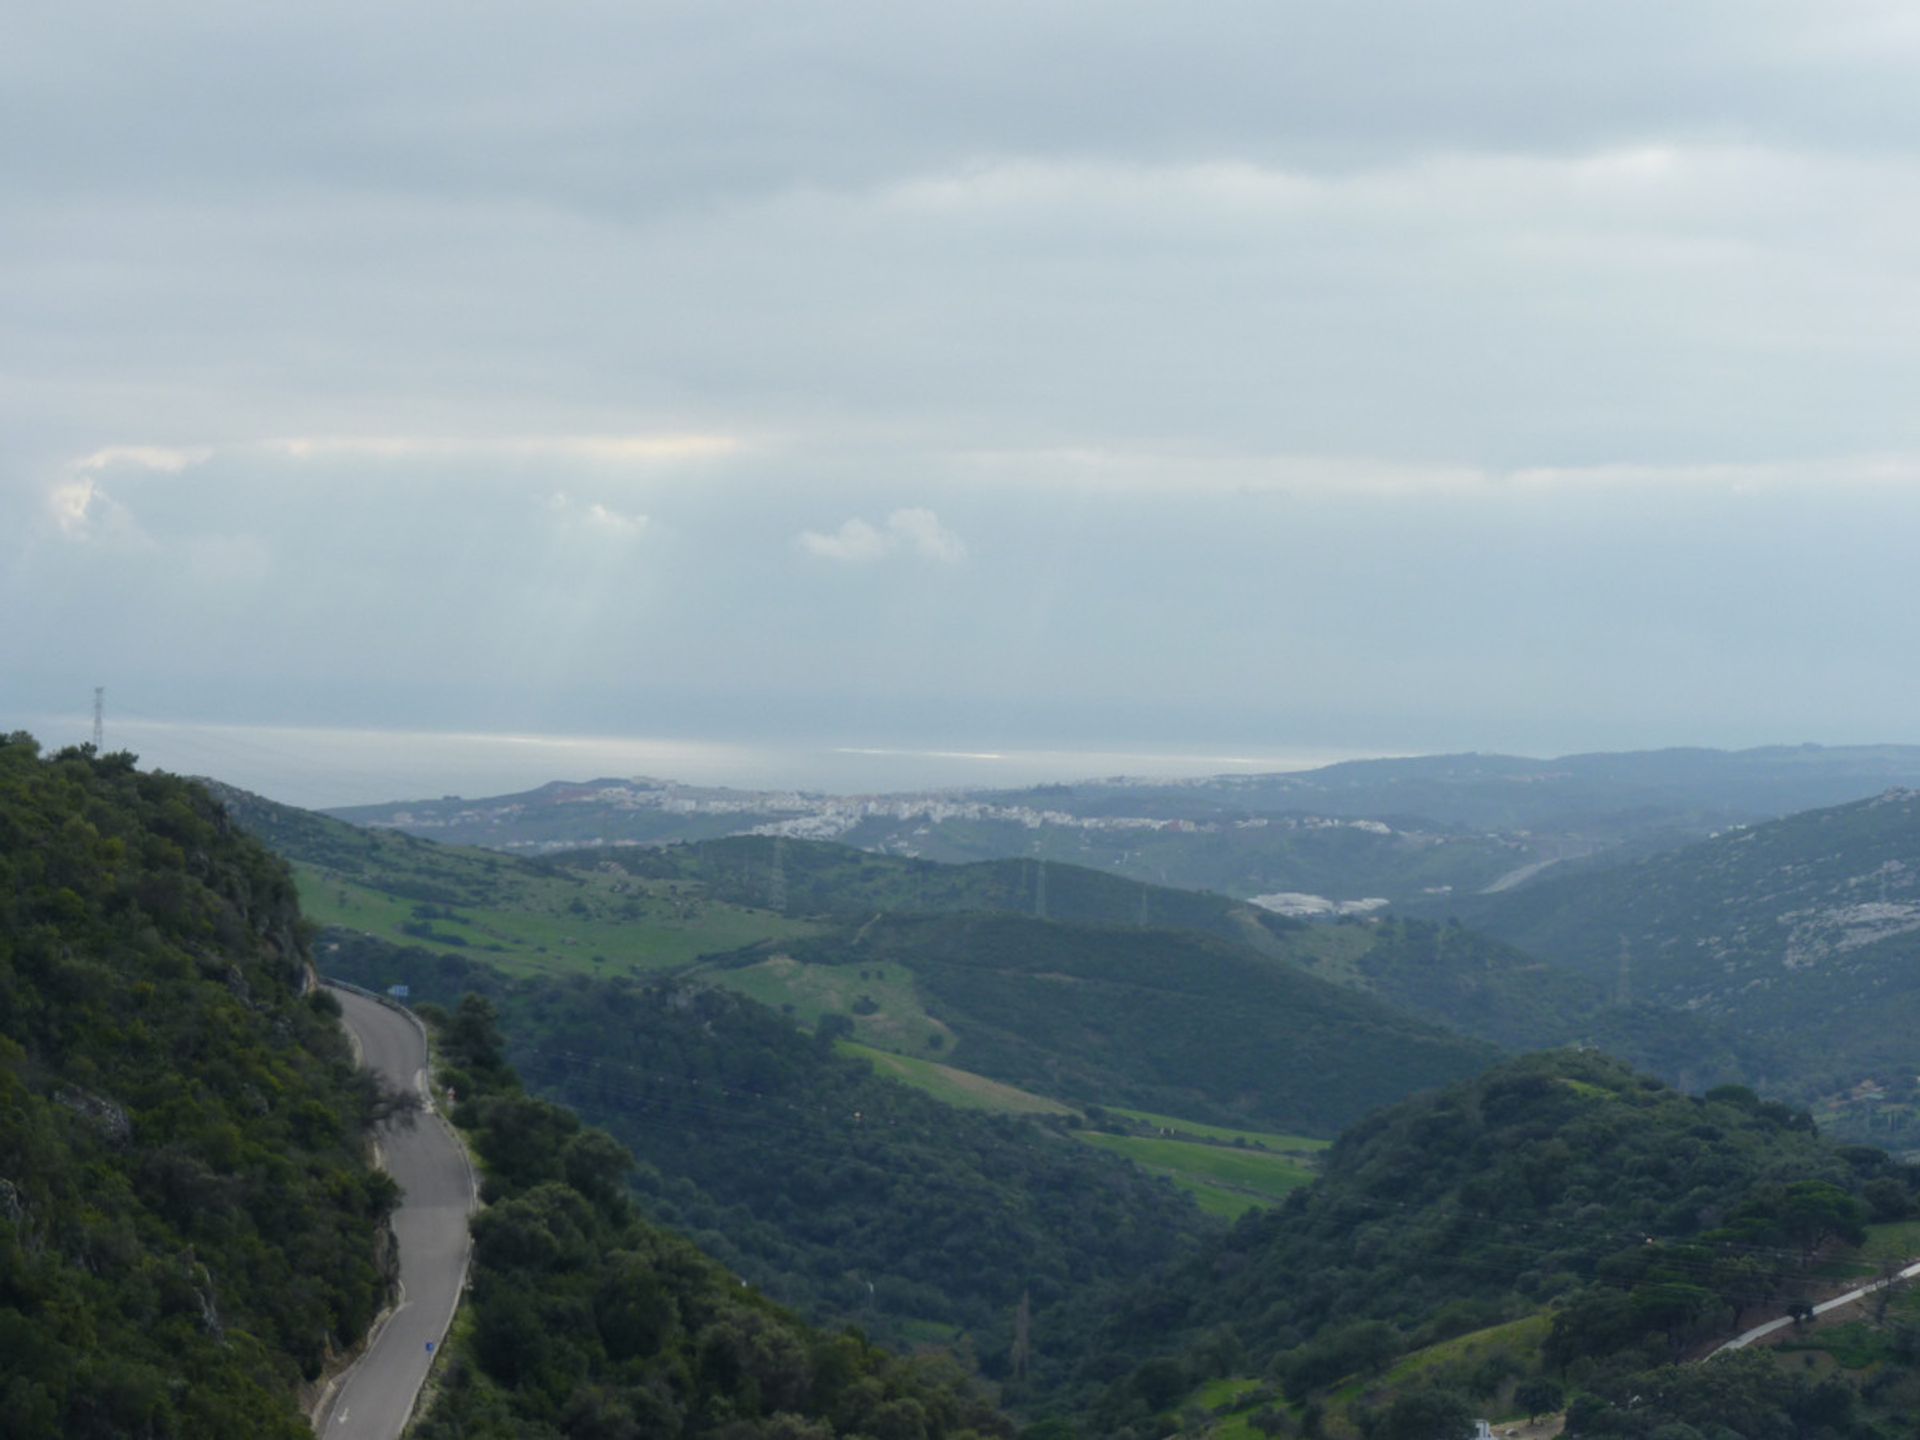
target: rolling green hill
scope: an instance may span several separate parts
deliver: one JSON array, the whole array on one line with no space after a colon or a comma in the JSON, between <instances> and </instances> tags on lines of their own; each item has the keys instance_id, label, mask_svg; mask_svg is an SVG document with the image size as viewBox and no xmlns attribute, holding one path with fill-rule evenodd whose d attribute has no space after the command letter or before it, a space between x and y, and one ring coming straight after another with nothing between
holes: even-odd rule
<instances>
[{"instance_id":1,"label":"rolling green hill","mask_svg":"<svg viewBox=\"0 0 1920 1440\"><path fill-rule=\"evenodd\" d=\"M701 883L646 878L596 863L561 868L549 863L422 840L393 830L365 829L223 786L214 786L235 821L292 862L304 910L317 923L448 953L476 953L507 969L524 972L614 975L683 966L706 953L729 951L758 940L797 938L814 932L806 922L712 897Z\"/></svg>"},{"instance_id":2,"label":"rolling green hill","mask_svg":"<svg viewBox=\"0 0 1920 1440\"><path fill-rule=\"evenodd\" d=\"M1319 925L1290 920L1224 896L1149 885L1078 866L1019 859L949 865L866 852L839 845L755 836L658 849L582 852L552 857L564 869L628 871L639 879L700 884L715 896L744 905L781 900L791 913L868 920L880 915L1000 914L1104 926L1186 930L1226 939L1412 1014L1510 1050L1590 1043L1690 1090L1726 1083L1765 1084L1793 1070L1790 1040L1759 1041L1689 1012L1643 1003L1620 1004L1611 985L1552 964L1458 924L1394 918ZM877 1009L854 1016L863 1039L908 1054L938 1057L954 1035L928 1008L927 983L912 966L800 964L795 957L820 955L820 946L790 949L749 968L713 972L724 982L773 1005L789 1005L809 1024L864 997Z\"/></svg>"},{"instance_id":3,"label":"rolling green hill","mask_svg":"<svg viewBox=\"0 0 1920 1440\"><path fill-rule=\"evenodd\" d=\"M874 853L835 843L740 835L729 839L643 850L631 849L570 852L554 858L568 870L618 868L642 880L695 882L723 901L802 915L868 916L878 912L1019 914L1063 922L1190 930L1253 943L1303 930L1303 924L1219 894L1150 884L1078 865L1030 859L993 859L959 865Z\"/></svg>"},{"instance_id":4,"label":"rolling green hill","mask_svg":"<svg viewBox=\"0 0 1920 1440\"><path fill-rule=\"evenodd\" d=\"M1135 1359L1095 1412L1096 1433L1116 1434L1207 1378L1264 1370L1299 1407L1356 1408L1343 1427L1357 1424L1396 1358L1463 1334L1544 1314L1530 1342L1486 1347L1479 1356L1428 1354L1434 1374L1401 1378L1444 1388L1499 1414L1528 1375L1612 1394L1614 1380L1673 1363L1700 1340L1733 1332L1750 1315L1818 1282L1824 1257L1867 1240L1869 1219L1912 1213L1918 1173L1866 1148L1837 1147L1818 1138L1806 1116L1732 1088L1705 1099L1686 1097L1599 1054L1564 1051L1516 1059L1473 1079L1400 1103L1347 1130L1327 1154L1321 1179L1275 1209L1252 1212L1183 1271L1142 1284L1129 1306L1114 1310L1097 1353Z\"/></svg>"},{"instance_id":5,"label":"rolling green hill","mask_svg":"<svg viewBox=\"0 0 1920 1440\"><path fill-rule=\"evenodd\" d=\"M1123 1105L1226 1124L1330 1134L1375 1106L1479 1069L1492 1060L1493 1050L1230 941L1190 932L1064 924L1011 915L880 916L855 930L826 934L783 948L803 971L908 973L927 1013L954 1037L943 1056L959 1067L1070 1102ZM736 957L741 968L767 964L758 951ZM711 973L724 984L728 969L718 964Z\"/></svg>"},{"instance_id":6,"label":"rolling green hill","mask_svg":"<svg viewBox=\"0 0 1920 1440\"><path fill-rule=\"evenodd\" d=\"M1155 888L1077 867L1006 861L955 867L867 854L840 845L750 837L668 848L580 852L537 862L370 831L235 793L233 814L293 858L311 912L336 928L322 943L335 948L347 932L483 960L515 973L612 975L698 966L700 975L813 1024L842 1015L865 1044L940 1061L1071 1103L1128 1105L1206 1120L1327 1135L1372 1107L1487 1064L1493 1050L1305 972L1291 961L1315 931L1218 895Z\"/></svg>"},{"instance_id":7,"label":"rolling green hill","mask_svg":"<svg viewBox=\"0 0 1920 1440\"><path fill-rule=\"evenodd\" d=\"M864 851L833 843L748 835L667 847L561 852L537 861L424 841L390 830L365 830L236 792L224 792L237 817L293 859L307 912L325 924L448 953L478 955L517 973L617 975L678 968L759 942L843 935L879 915L1008 914L1068 923L1190 931L1230 941L1469 1036L1515 1050L1569 1043L1592 1043L1691 1089L1730 1081L1768 1086L1796 1073L1791 1038L1756 1039L1694 1013L1643 1003L1619 1006L1608 983L1555 966L1463 927L1410 919L1308 926L1222 895L1152 885L1080 866L1026 859L955 865ZM791 946L765 953L752 965L711 970L715 979L812 1025L830 1013L852 1014L862 1040L906 1055L945 1061L954 1030L932 1011L926 982L910 967L803 964Z\"/></svg>"},{"instance_id":8,"label":"rolling green hill","mask_svg":"<svg viewBox=\"0 0 1920 1440\"><path fill-rule=\"evenodd\" d=\"M1277 963L1255 990L1297 982L1300 971L1510 1051L1572 1043L1597 1045L1689 1089L1723 1083L1796 1084L1805 1067L1794 1036L1754 1036L1687 1009L1638 1001L1622 1005L1607 980L1557 966L1456 924L1400 919L1308 925L1220 895L1151 885L1080 866L1028 859L948 865L816 841L750 835L662 848L628 847L561 853L536 861L427 842L389 830L363 830L234 792L234 813L293 857L308 911L324 923L396 942L481 957L517 973L617 975L679 970L704 959L707 977L813 1025L832 1015L849 1016L861 1042L930 1062L952 1062L958 1037L953 981L942 1000L919 965L888 959L865 945L870 933L921 916L934 928L964 915L1022 917L1061 926L1048 943L1072 949L1107 944L1072 927L1193 932ZM1178 1095L1112 1091L1109 1073L1089 1073L1071 1093L1048 1090L1059 1077L1030 1063L1011 1071L1005 1042L987 1055L976 1032L971 1067L1081 1104L1133 1100L1194 1113L1212 1081ZM1331 1131L1333 1111L1322 1105L1317 1120L1262 1112L1258 1123ZM1339 1114L1350 1116L1401 1091L1373 1091Z\"/></svg>"},{"instance_id":9,"label":"rolling green hill","mask_svg":"<svg viewBox=\"0 0 1920 1440\"><path fill-rule=\"evenodd\" d=\"M509 981L478 946L399 954L372 941L330 936L358 979L451 997L471 987L495 996L534 1083L610 1126L643 1155L636 1190L651 1214L682 1227L731 1268L812 1314L851 1320L888 1339L961 1342L1018 1405L1082 1411L1083 1434L1148 1434L1152 1409L1255 1358L1305 1404L1361 1415L1464 1387L1511 1408L1517 1381L1575 1367L1594 1400L1803 1279L1819 1234L1854 1237L1868 1215L1912 1206L1911 1178L1878 1155L1823 1146L1802 1117L1739 1091L1691 1101L1598 1056L1564 1053L1467 1080L1493 1053L1409 1016L1410 1008L1504 1043L1606 1037L1701 1084L1752 1071L1755 1057L1697 1016L1619 1003L1601 976L1558 969L1460 926L1397 920L1314 926L1263 919L1222 896L1182 895L1068 866L1016 861L954 867L795 840L750 836L694 846L551 857L512 904L548 885L634 887L801 928L672 968L672 982ZM1365 1121L1310 1165L1274 1131L1334 1132L1369 1108L1452 1079L1460 1083ZM1222 1246L1202 1249L1207 1223L1153 1176L1181 1185L1217 1215L1246 1212ZM1449 1339L1521 1321L1533 1339L1473 1357ZM1015 1318L1023 1298L1044 1345L1016 1367ZM1124 1160L1126 1180L1065 1179L1075 1166ZM875 1070L973 1108L922 1105ZM843 1059L834 1049L849 1034L873 1049ZM750 993L771 1010L725 998L714 986ZM1387 1379L1351 1378L1378 1359Z\"/></svg>"},{"instance_id":10,"label":"rolling green hill","mask_svg":"<svg viewBox=\"0 0 1920 1440\"><path fill-rule=\"evenodd\" d=\"M617 975L678 968L759 942L842 935L881 915L1007 914L1066 923L1190 931L1223 939L1506 1049L1592 1042L1691 1088L1731 1081L1765 1083L1788 1068L1776 1049L1717 1031L1703 1019L1651 1006L1616 1007L1609 988L1457 926L1404 920L1312 926L1221 895L1152 885L1080 866L1030 860L999 860L957 865L869 852L833 843L748 835L675 846L562 852L537 861L424 841L390 830L365 830L236 792L224 792L236 816L293 859L308 913L325 924L448 953L476 954L517 973ZM853 1015L862 1040L910 1056L944 1060L954 1032L930 1010L926 983L909 967L803 965L790 945L764 954L752 965L712 970L715 979L811 1024L833 1012Z\"/></svg>"}]
</instances>

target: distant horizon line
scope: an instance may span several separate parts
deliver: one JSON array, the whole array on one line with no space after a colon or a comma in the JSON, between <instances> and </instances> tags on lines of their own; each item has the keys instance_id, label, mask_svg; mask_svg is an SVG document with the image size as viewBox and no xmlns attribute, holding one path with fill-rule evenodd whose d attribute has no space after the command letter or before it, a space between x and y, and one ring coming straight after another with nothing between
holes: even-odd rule
<instances>
[{"instance_id":1,"label":"distant horizon line","mask_svg":"<svg viewBox=\"0 0 1920 1440\"><path fill-rule=\"evenodd\" d=\"M306 808L339 809L446 798L479 799L601 779L652 780L684 787L862 797L1025 788L1041 784L1148 783L1303 774L1342 763L1470 757L1547 763L1593 756L1920 748L1911 742L1775 742L1743 746L1686 744L1528 753L1524 750L1287 745L1263 754L1243 746L1116 742L1083 746L981 747L853 744L814 739L751 741L551 732L185 720L115 710L109 694L106 748L133 749L152 767L206 776ZM23 716L50 747L90 740L93 716L77 711ZM579 767L578 779L554 773L569 762ZM118 743L130 731L136 743Z\"/></svg>"}]
</instances>

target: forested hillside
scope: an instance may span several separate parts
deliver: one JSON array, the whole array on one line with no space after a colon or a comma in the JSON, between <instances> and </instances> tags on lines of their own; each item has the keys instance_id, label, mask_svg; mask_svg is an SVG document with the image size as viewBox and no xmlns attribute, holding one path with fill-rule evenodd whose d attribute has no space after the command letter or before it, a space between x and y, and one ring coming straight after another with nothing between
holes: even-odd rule
<instances>
[{"instance_id":1,"label":"forested hillside","mask_svg":"<svg viewBox=\"0 0 1920 1440\"><path fill-rule=\"evenodd\" d=\"M1763 1042L1685 1011L1619 998L1612 984L1556 966L1460 924L1392 917L1309 925L1221 895L1145 884L1081 866L1023 859L956 865L872 853L834 844L753 836L660 848L564 852L549 859L559 871L697 886L708 896L743 906L782 905L789 915L811 917L820 932L812 942L787 947L792 956L815 961L838 955L878 960L890 925L865 926L874 917L993 915L1049 920L1064 925L1191 931L1225 940L1417 1016L1516 1052L1571 1043L1593 1044L1690 1090L1728 1083L1766 1083L1792 1070L1795 1044L1789 1037ZM885 1016L861 1027L878 1043L905 1049ZM896 955L933 992L926 968L911 945ZM1064 947L1101 945L1076 931L1060 930L1052 938ZM781 991L769 975L758 975L750 989L770 999ZM1019 1083L1050 1085L1028 1067ZM967 1055L982 1062L977 1038Z\"/></svg>"},{"instance_id":2,"label":"forested hillside","mask_svg":"<svg viewBox=\"0 0 1920 1440\"><path fill-rule=\"evenodd\" d=\"M1892 791L1873 799L1731 832L1668 856L1604 874L1547 881L1490 900L1473 920L1549 962L1631 988L1636 996L1705 1016L1792 1053L1795 1063L1770 1077L1776 1089L1806 1102L1865 1086L1856 1104L1830 1118L1853 1132L1899 1144L1920 1136L1913 1077L1920 1065L1920 847L1920 792Z\"/></svg>"},{"instance_id":3,"label":"forested hillside","mask_svg":"<svg viewBox=\"0 0 1920 1440\"><path fill-rule=\"evenodd\" d=\"M1263 1425L1400 1434L1428 1418L1572 1394L1578 1433L1624 1433L1620 1397L1657 1390L1685 1415L1699 1392L1662 1369L1703 1340L1815 1283L1821 1258L1914 1211L1914 1175L1877 1151L1828 1145L1803 1113L1732 1086L1692 1099L1599 1054L1563 1051L1487 1068L1494 1051L1437 1030L1414 1012L1510 1045L1600 1039L1697 1086L1768 1072L1791 1047L1750 1043L1694 1016L1623 999L1602 976L1560 970L1460 925L1398 919L1314 926L1254 917L1240 903L1027 860L951 867L798 841L752 837L658 851L626 849L497 864L534 904L566 903L576 923L723 914L799 928L675 965L637 956L627 976L599 979L562 957L464 944L404 950L372 937L329 932L328 966L375 987L399 981L449 1007L469 990L485 995L524 1074L637 1152L628 1190L649 1220L670 1224L771 1298L895 1344L934 1341L1001 1386L1009 1403L1099 1437L1166 1435L1197 1385L1263 1374L1275 1397ZM1075 1139L1076 1115L988 1115L945 1108L834 1052L833 1038L847 1035L1102 1113L1104 1107L1343 1135L1315 1186L1248 1215L1222 1240L1181 1196ZM713 1407L682 1386L667 1411L647 1366L608 1367L592 1326L560 1324L544 1283L521 1273L511 1335L455 1372L462 1426L588 1416L579 1377L596 1376L611 1425L785 1425L757 1397ZM468 888L427 896L430 936L508 934L511 909L486 911L486 857L409 845L397 877L351 831L327 829L332 869L368 887L428 884L442 870ZM1777 1383L1772 1369L1738 1379L1753 1414L1826 1416L1833 1434L1874 1434L1859 1387ZM527 1111L488 1143L518 1151L536 1131L573 1132ZM513 1361L544 1324L537 1368ZM578 1264L592 1228L572 1211Z\"/></svg>"},{"instance_id":4,"label":"forested hillside","mask_svg":"<svg viewBox=\"0 0 1920 1440\"><path fill-rule=\"evenodd\" d=\"M1321 933L1222 896L1149 886L1078 867L1007 861L957 867L867 854L841 845L747 837L698 845L571 853L536 862L369 831L230 791L234 814L296 860L308 907L340 931L487 961L513 973L697 973L814 1024L836 1014L879 1048L944 1061L1078 1104L1120 1105L1211 1121L1327 1136L1375 1106L1471 1072L1494 1058L1491 1047L1306 971ZM1454 1010L1485 1011L1469 994Z\"/></svg>"},{"instance_id":5,"label":"forested hillside","mask_svg":"<svg viewBox=\"0 0 1920 1440\"><path fill-rule=\"evenodd\" d=\"M1106 1355L1153 1356L1107 1392L1098 1433L1115 1434L1165 1397L1236 1364L1266 1369L1295 1402L1323 1404L1349 1379L1383 1373L1402 1352L1554 1307L1536 1339L1491 1347L1507 1357L1491 1369L1434 1378L1490 1403L1530 1373L1578 1389L1673 1362L1701 1339L1733 1332L1744 1318L1812 1283L1809 1267L1829 1246L1863 1240L1868 1222L1911 1214L1916 1173L1877 1151L1822 1142L1806 1116L1732 1088L1704 1099L1683 1096L1596 1053L1558 1052L1514 1060L1480 1077L1384 1110L1345 1133L1329 1154L1321 1181L1274 1210L1253 1212L1182 1274L1145 1285L1106 1331Z\"/></svg>"},{"instance_id":6,"label":"forested hillside","mask_svg":"<svg viewBox=\"0 0 1920 1440\"><path fill-rule=\"evenodd\" d=\"M484 1167L486 1208L476 1220L472 1297L437 1395L414 1433L421 1440L635 1440L655 1436L697 1440L831 1440L837 1436L906 1440L977 1440L1014 1433L955 1365L942 1359L907 1360L872 1346L855 1331L833 1335L808 1328L681 1239L642 1221L624 1184L632 1158L606 1133L583 1128L570 1110L525 1096L505 1057L489 1004L473 996L438 1019L443 1080L461 1095L452 1119L468 1133Z\"/></svg>"},{"instance_id":7,"label":"forested hillside","mask_svg":"<svg viewBox=\"0 0 1920 1440\"><path fill-rule=\"evenodd\" d=\"M1325 978L1363 990L1403 1010L1519 1052L1572 1044L1593 1046L1692 1092L1726 1083L1742 1083L1768 1088L1794 1071L1802 1046L1793 1035L1760 1038L1693 1012L1636 1000L1592 975L1543 962L1539 957L1458 923L1389 917L1314 926L1288 937L1285 954Z\"/></svg>"},{"instance_id":8,"label":"forested hillside","mask_svg":"<svg viewBox=\"0 0 1920 1440\"><path fill-rule=\"evenodd\" d=\"M1121 1104L1221 1123L1257 1122L1271 1128L1329 1135L1370 1110L1421 1088L1461 1077L1492 1062L1494 1050L1235 943L1192 932L1063 924L1010 915L882 916L853 934L829 934L786 947L796 962L831 966L897 965L912 973L929 1009L953 1032L952 1063L987 1076L1080 1103Z\"/></svg>"},{"instance_id":9,"label":"forested hillside","mask_svg":"<svg viewBox=\"0 0 1920 1440\"><path fill-rule=\"evenodd\" d=\"M752 836L654 849L566 852L552 858L562 870L614 871L699 884L712 896L746 906L782 903L790 914L813 916L1000 914L1081 925L1191 931L1232 941L1421 1017L1517 1052L1569 1043L1590 1043L1689 1089L1773 1080L1791 1069L1796 1043L1789 1037L1762 1041L1688 1012L1621 997L1613 980L1565 969L1458 923L1391 917L1312 925L1207 891L1182 890L1126 879L1079 865L1008 859L956 865L866 852L840 845ZM831 951L837 942L827 936L793 951L810 957Z\"/></svg>"},{"instance_id":10,"label":"forested hillside","mask_svg":"<svg viewBox=\"0 0 1920 1440\"><path fill-rule=\"evenodd\" d=\"M68 750L44 759L27 735L0 740L0 1431L23 1440L87 1437L295 1437L308 1434L294 1391L363 1333L385 1297L377 1231L397 1198L391 1181L364 1164L361 1141L377 1098L353 1068L330 1000L304 994L307 946L286 865L237 832L199 786L135 770L133 757Z\"/></svg>"},{"instance_id":11,"label":"forested hillside","mask_svg":"<svg viewBox=\"0 0 1920 1440\"><path fill-rule=\"evenodd\" d=\"M1792 1039L1757 1040L1694 1014L1640 1002L1621 1005L1614 985L1554 966L1458 924L1392 918L1313 926L1216 894L1151 885L1079 866L1026 859L955 865L874 853L825 842L746 836L686 845L565 852L537 861L431 843L386 830L366 830L222 788L235 817L294 860L308 912L344 929L491 961L515 972L617 974L678 969L757 939L822 942L785 951L823 962L862 955L867 923L876 917L1002 915L1084 926L1190 931L1236 945L1420 1017L1514 1051L1566 1043L1595 1044L1690 1089L1732 1082L1768 1085L1794 1070ZM923 1058L947 1060L945 1023L928 1010L932 992L913 971L908 987L864 984L870 966L818 963L796 970L766 951L752 968L711 968L710 977L814 1023L828 1013L850 1014L863 1041ZM1261 1121L1331 1130L1317 1118L1267 1116ZM1094 943L1071 927L1053 935L1067 949ZM1397 1097L1403 1090L1366 1095L1375 1104ZM1121 1096L1086 1093L1080 1099L1126 1102Z\"/></svg>"},{"instance_id":12,"label":"forested hillside","mask_svg":"<svg viewBox=\"0 0 1920 1440\"><path fill-rule=\"evenodd\" d=\"M758 940L790 942L740 966L708 967L708 976L813 1024L835 1013L851 1018L861 1041L923 1060L951 1061L952 1031L919 970L898 965L884 984L870 981L862 943L875 917L1007 915L1065 925L1195 931L1368 996L1401 1012L1513 1051L1575 1043L1600 1047L1689 1090L1736 1082L1805 1099L1850 1088L1865 1071L1793 1028L1762 1033L1699 1010L1657 1002L1602 961L1583 974L1456 923L1391 916L1308 925L1217 894L1165 888L1079 866L1023 858L954 866L817 841L747 836L660 848L624 847L554 854L538 861L426 842L388 830L367 830L221 788L236 817L294 860L306 910L331 925L452 954L483 956L511 971L597 975L679 970ZM1584 895L1589 881L1606 889L1606 874L1586 869L1500 896L1459 899L1457 909L1526 915L1534 895ZM1869 1116L1823 1110L1823 1121L1872 1138L1897 1138L1907 1110L1878 1102ZM1314 1111L1250 1121L1331 1132L1331 1124ZM1885 1066L1878 1083L1903 1103L1912 1077ZM1056 1082L1026 1064L1003 1073L1046 1089ZM1069 927L1053 937L1063 947L1084 947L1088 937ZM1584 911L1577 933L1585 943L1605 925ZM1079 1102L1126 1100L1082 1089ZM1199 1115L1192 1092L1171 1102ZM1165 1090L1140 1102L1167 1105ZM1367 1095L1382 1103L1405 1091Z\"/></svg>"},{"instance_id":13,"label":"forested hillside","mask_svg":"<svg viewBox=\"0 0 1920 1440\"><path fill-rule=\"evenodd\" d=\"M1022 1118L955 1109L879 1075L758 1005L721 991L660 983L519 980L457 959L345 945L330 961L344 975L377 985L404 976L416 997L449 1005L470 991L497 1007L508 1057L536 1090L611 1132L638 1160L630 1182L647 1218L691 1236L704 1250L778 1300L821 1322L856 1323L870 1336L900 1344L935 1339L964 1346L991 1376L1008 1379L1017 1312L1025 1301L1036 1329L1055 1338L1045 1363L1058 1369L1070 1347L1055 1316L1066 1298L1099 1296L1191 1251L1214 1229L1183 1194L1077 1139L1059 1117Z\"/></svg>"}]
</instances>

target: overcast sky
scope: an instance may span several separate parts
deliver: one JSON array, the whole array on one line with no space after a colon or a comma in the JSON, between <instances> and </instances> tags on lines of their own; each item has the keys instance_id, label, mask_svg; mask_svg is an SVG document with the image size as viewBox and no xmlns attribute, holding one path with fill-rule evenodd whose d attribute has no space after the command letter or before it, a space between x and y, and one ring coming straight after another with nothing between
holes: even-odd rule
<instances>
[{"instance_id":1,"label":"overcast sky","mask_svg":"<svg viewBox=\"0 0 1920 1440\"><path fill-rule=\"evenodd\" d=\"M1504 2L837 4L180 4L12 6L0 65L0 705L22 716L83 710L94 684L143 719L369 730L516 731L903 748L1169 748L1222 755L1920 739L1920 11L1905 3Z\"/></svg>"}]
</instances>

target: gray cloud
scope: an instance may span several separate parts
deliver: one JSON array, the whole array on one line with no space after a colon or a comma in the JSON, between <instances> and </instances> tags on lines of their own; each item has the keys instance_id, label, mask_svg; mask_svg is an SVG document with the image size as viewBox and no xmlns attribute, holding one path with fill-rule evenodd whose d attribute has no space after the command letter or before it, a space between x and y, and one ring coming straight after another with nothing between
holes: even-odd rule
<instances>
[{"instance_id":1,"label":"gray cloud","mask_svg":"<svg viewBox=\"0 0 1920 1440\"><path fill-rule=\"evenodd\" d=\"M763 714L874 739L1102 727L1106 740L1219 732L1395 748L1895 735L1920 696L1884 658L1912 645L1902 549L1920 492L1920 274L1909 240L1920 224L1920 23L1896 3L1091 4L907 7L871 2L788 8L729 4L346 7L299 13L199 2L146 13L73 5L16 16L0 64L0 327L0 597L16 615L0 656L20 700L48 706L107 677L169 711L269 720L713 727Z\"/></svg>"},{"instance_id":2,"label":"gray cloud","mask_svg":"<svg viewBox=\"0 0 1920 1440\"><path fill-rule=\"evenodd\" d=\"M933 511L918 506L894 510L880 526L855 516L830 533L804 529L796 538L796 546L806 553L830 561L859 564L875 561L901 552L945 564L956 564L966 558L966 547L961 538L945 526Z\"/></svg>"}]
</instances>

